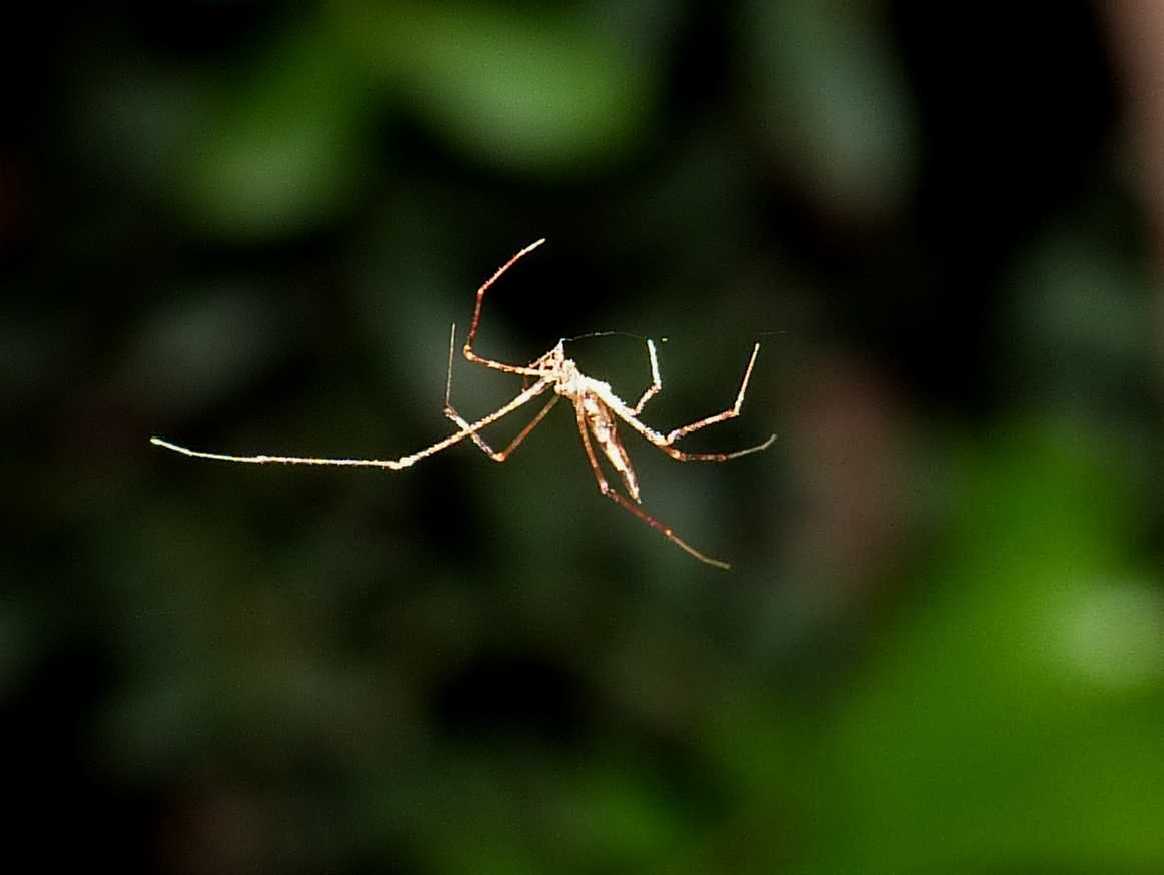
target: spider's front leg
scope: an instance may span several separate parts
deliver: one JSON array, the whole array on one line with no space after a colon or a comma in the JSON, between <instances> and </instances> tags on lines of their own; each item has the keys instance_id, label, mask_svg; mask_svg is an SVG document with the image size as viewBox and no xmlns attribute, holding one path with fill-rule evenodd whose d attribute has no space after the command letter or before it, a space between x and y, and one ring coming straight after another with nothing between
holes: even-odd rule
<instances>
[{"instance_id":1,"label":"spider's front leg","mask_svg":"<svg viewBox=\"0 0 1164 875\"><path fill-rule=\"evenodd\" d=\"M464 422L458 431L419 451L394 459L354 459L280 456L264 454L245 456L192 450L169 442L155 436L150 438L150 444L190 457L236 463L358 467L371 467L389 470L401 470L446 449L467 438L472 438L483 428L497 421L525 404L548 389L553 384L542 378L500 407L472 423Z\"/></svg>"},{"instance_id":2,"label":"spider's front leg","mask_svg":"<svg viewBox=\"0 0 1164 875\"><path fill-rule=\"evenodd\" d=\"M532 367L515 365L490 359L477 355L472 348L479 325L483 301L486 292L513 264L545 242L544 237L520 250L504 264L477 290L474 311L469 331L462 351L465 358L470 362L503 372L536 377L542 376L542 372Z\"/></svg>"}]
</instances>

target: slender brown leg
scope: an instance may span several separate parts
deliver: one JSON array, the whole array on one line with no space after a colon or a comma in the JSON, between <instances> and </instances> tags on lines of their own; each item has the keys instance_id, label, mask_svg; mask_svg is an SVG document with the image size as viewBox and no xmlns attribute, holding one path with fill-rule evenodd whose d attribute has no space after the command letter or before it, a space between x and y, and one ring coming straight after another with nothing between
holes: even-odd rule
<instances>
[{"instance_id":1,"label":"slender brown leg","mask_svg":"<svg viewBox=\"0 0 1164 875\"><path fill-rule=\"evenodd\" d=\"M486 292L509 268L521 258L545 242L544 237L520 250L504 264L477 290L475 306L470 328L462 351L468 361L493 369L509 373L529 375L535 377L541 376L542 372L532 367L513 365L478 356L472 348L479 325L483 300Z\"/></svg>"},{"instance_id":2,"label":"slender brown leg","mask_svg":"<svg viewBox=\"0 0 1164 875\"><path fill-rule=\"evenodd\" d=\"M672 430L667 436L665 440L666 445L670 445L688 434L712 424L737 417L741 408L760 345L757 341L754 347L734 405L722 412Z\"/></svg>"},{"instance_id":3,"label":"slender brown leg","mask_svg":"<svg viewBox=\"0 0 1164 875\"><path fill-rule=\"evenodd\" d=\"M471 433L470 437L478 448L496 462L504 462L508 456L526 437L556 403L560 396L555 394L534 418L523 427L506 448L496 453L484 440L478 432ZM451 329L444 406L444 414L463 429L469 424L451 405L451 384L455 330L455 323ZM523 384L528 378L523 376ZM523 391L527 386L523 385Z\"/></svg>"},{"instance_id":4,"label":"slender brown leg","mask_svg":"<svg viewBox=\"0 0 1164 875\"><path fill-rule=\"evenodd\" d=\"M717 462L722 462L763 451L770 447L778 437L773 433L768 439L760 444L740 450L726 453L690 453L681 451L664 443L651 442L662 451L676 460L686 462L694 461Z\"/></svg>"},{"instance_id":5,"label":"slender brown leg","mask_svg":"<svg viewBox=\"0 0 1164 875\"><path fill-rule=\"evenodd\" d=\"M765 441L760 444L740 450L724 453L699 453L685 452L672 447L670 438L657 432L638 419L633 410L608 393L604 393L600 397L613 412L655 447L678 461L723 462L765 450L778 438L774 433Z\"/></svg>"},{"instance_id":6,"label":"slender brown leg","mask_svg":"<svg viewBox=\"0 0 1164 875\"><path fill-rule=\"evenodd\" d=\"M506 461L507 457L521 444L528 435L540 422L560 399L559 395L554 395L543 407L518 433L502 451L495 451L475 432L469 436L479 448L494 461L500 463ZM447 417L464 429L466 422L450 404L446 403L444 412Z\"/></svg>"},{"instance_id":7,"label":"slender brown leg","mask_svg":"<svg viewBox=\"0 0 1164 875\"><path fill-rule=\"evenodd\" d=\"M611 487L601 469L589 436L587 421L580 402L575 401L575 410L578 427L587 456L601 493L612 501L638 518L689 554L700 561L724 570L730 570L730 564L707 556L684 541L669 527L641 509L635 504L624 497Z\"/></svg>"}]
</instances>

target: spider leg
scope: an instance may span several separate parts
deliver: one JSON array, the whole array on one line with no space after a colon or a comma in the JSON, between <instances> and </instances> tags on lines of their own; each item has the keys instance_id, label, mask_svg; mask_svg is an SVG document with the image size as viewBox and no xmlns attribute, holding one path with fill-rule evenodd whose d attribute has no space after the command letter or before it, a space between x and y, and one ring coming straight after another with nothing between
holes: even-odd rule
<instances>
[{"instance_id":1,"label":"spider leg","mask_svg":"<svg viewBox=\"0 0 1164 875\"><path fill-rule=\"evenodd\" d=\"M509 455L544 417L561 396L555 394L536 416L521 429L506 448L499 452L493 451L476 430L469 435L479 449L496 462L504 462ZM451 385L455 328L455 324L451 328L446 385L446 391L443 408L445 416L463 429L470 425L451 404ZM527 388L528 377L523 375L523 389Z\"/></svg>"},{"instance_id":2,"label":"spider leg","mask_svg":"<svg viewBox=\"0 0 1164 875\"><path fill-rule=\"evenodd\" d=\"M656 431L641 421L635 414L634 410L607 391L597 390L602 399L616 415L634 429L655 447L678 461L723 462L765 450L775 442L777 436L774 432L768 439L757 445L740 450L724 453L699 453L685 452L672 447L670 438Z\"/></svg>"},{"instance_id":3,"label":"spider leg","mask_svg":"<svg viewBox=\"0 0 1164 875\"><path fill-rule=\"evenodd\" d=\"M462 352L468 361L499 371L536 377L540 377L543 372L533 367L509 364L479 356L473 351L472 346L478 329L484 296L487 290L518 260L545 242L544 237L520 250L496 271L477 291L474 311L469 330Z\"/></svg>"},{"instance_id":4,"label":"spider leg","mask_svg":"<svg viewBox=\"0 0 1164 875\"><path fill-rule=\"evenodd\" d=\"M495 462L504 462L512 451L516 449L547 414L561 397L555 394L543 407L518 433L502 451L495 451L475 432L469 435L475 444L488 456ZM447 417L463 428L468 424L450 404L446 403L444 412Z\"/></svg>"},{"instance_id":5,"label":"spider leg","mask_svg":"<svg viewBox=\"0 0 1164 875\"><path fill-rule=\"evenodd\" d=\"M189 457L248 464L286 464L355 467L372 467L391 470L397 470L409 467L419 461L444 450L468 437L474 436L479 430L512 412L543 392L552 384L549 380L541 379L499 408L474 422L464 424L460 430L433 444L415 453L391 460L294 457L265 455L243 456L195 451L152 436L149 443Z\"/></svg>"},{"instance_id":6,"label":"spider leg","mask_svg":"<svg viewBox=\"0 0 1164 875\"><path fill-rule=\"evenodd\" d=\"M702 562L724 570L730 570L730 564L710 557L702 553L679 537L671 528L644 511L611 487L600 466L588 432L588 424L580 403L575 402L575 410L578 427L584 448L601 494L635 516L692 556Z\"/></svg>"},{"instance_id":7,"label":"spider leg","mask_svg":"<svg viewBox=\"0 0 1164 875\"><path fill-rule=\"evenodd\" d=\"M445 415L463 428L467 424L452 407L450 399L456 326L453 322L450 332L444 408ZM478 433L474 432L471 437L475 445L488 455L493 456L493 451L484 441ZM527 386L527 377L523 376L523 391Z\"/></svg>"},{"instance_id":8,"label":"spider leg","mask_svg":"<svg viewBox=\"0 0 1164 875\"><path fill-rule=\"evenodd\" d=\"M640 414L648 401L662 389L662 383L659 369L656 349L653 340L647 338L647 345L652 375L652 384L647 389L637 403L631 410L636 415Z\"/></svg>"},{"instance_id":9,"label":"spider leg","mask_svg":"<svg viewBox=\"0 0 1164 875\"><path fill-rule=\"evenodd\" d=\"M768 439L757 445L740 450L724 453L692 453L681 451L665 443L658 443L651 441L656 447L676 460L684 462L698 461L707 462L723 462L766 450L775 442L777 436L774 432Z\"/></svg>"},{"instance_id":10,"label":"spider leg","mask_svg":"<svg viewBox=\"0 0 1164 875\"><path fill-rule=\"evenodd\" d=\"M719 413L704 418L690 424L673 429L666 437L665 442L668 446L688 434L712 424L736 417L739 413L759 350L759 343L757 342L754 347L735 402L733 406ZM746 452L754 451L767 447L764 445Z\"/></svg>"}]
</instances>

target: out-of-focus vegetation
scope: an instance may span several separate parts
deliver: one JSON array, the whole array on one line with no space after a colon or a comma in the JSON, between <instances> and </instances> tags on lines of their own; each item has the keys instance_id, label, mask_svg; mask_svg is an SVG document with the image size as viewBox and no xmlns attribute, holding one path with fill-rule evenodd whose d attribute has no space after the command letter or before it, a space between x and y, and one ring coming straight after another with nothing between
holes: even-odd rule
<instances>
[{"instance_id":1,"label":"out-of-focus vegetation","mask_svg":"<svg viewBox=\"0 0 1164 875\"><path fill-rule=\"evenodd\" d=\"M1121 31L1086 4L1063 3L1045 17L991 3L957 11L891 3L450 3L345 1L320 7L262 2L135 4L128 11L40 8L6 39L7 123L0 139L0 239L6 296L0 330L6 529L0 621L0 703L19 819L8 832L13 860L30 844L42 866L93 864L162 872L1164 872L1164 607L1158 272L1142 181L1151 177L1124 94ZM404 472L256 468L190 461L147 446L151 433L220 452L396 457L449 432L441 412L449 323L465 327L475 287L517 248L543 235L550 240L491 292L478 344L484 353L527 362L561 338L606 329L659 338L664 387L643 418L665 430L730 404L752 342L764 345L741 418L688 437L691 450L733 449L781 433L771 451L723 465L679 465L629 436L647 507L702 550L734 561L731 574L700 565L598 495L570 415L556 410L503 467L465 443ZM583 368L634 399L650 379L642 342L616 334L570 345ZM471 419L501 404L519 382L457 363L455 404ZM502 443L525 421L518 414L489 433Z\"/></svg>"}]
</instances>

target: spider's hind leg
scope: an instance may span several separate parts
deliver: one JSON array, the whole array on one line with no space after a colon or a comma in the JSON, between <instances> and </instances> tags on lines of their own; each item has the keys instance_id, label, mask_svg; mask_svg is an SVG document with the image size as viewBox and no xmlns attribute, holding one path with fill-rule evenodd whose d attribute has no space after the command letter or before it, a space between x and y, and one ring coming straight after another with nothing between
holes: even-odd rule
<instances>
[{"instance_id":1,"label":"spider's hind leg","mask_svg":"<svg viewBox=\"0 0 1164 875\"><path fill-rule=\"evenodd\" d=\"M760 346L758 342L754 345L735 403L730 407L721 412L674 429L668 433L665 439L665 445L669 446L690 433L716 423L737 417L739 413L743 402ZM766 448L766 444L755 449ZM753 449L746 452L757 451Z\"/></svg>"},{"instance_id":2,"label":"spider's hind leg","mask_svg":"<svg viewBox=\"0 0 1164 875\"><path fill-rule=\"evenodd\" d=\"M580 403L575 401L575 409L578 427L586 454L601 493L617 505L635 516L693 557L706 564L725 570L730 570L730 564L706 555L690 545L677 535L672 528L664 524L616 491L609 483L600 466L588 430L588 426L585 414Z\"/></svg>"}]
</instances>

